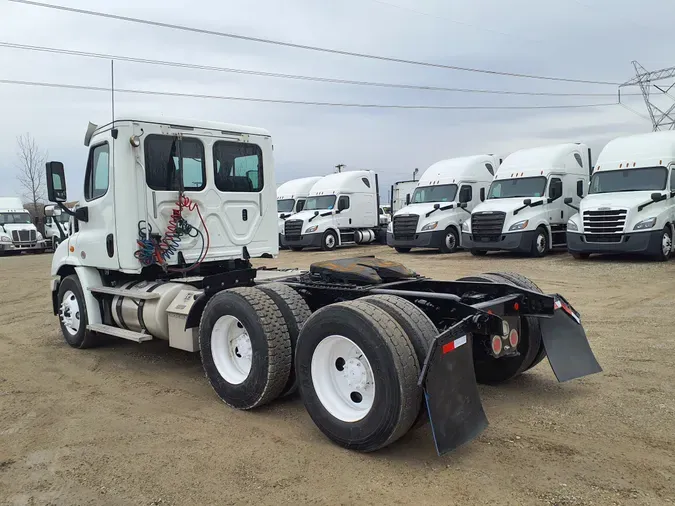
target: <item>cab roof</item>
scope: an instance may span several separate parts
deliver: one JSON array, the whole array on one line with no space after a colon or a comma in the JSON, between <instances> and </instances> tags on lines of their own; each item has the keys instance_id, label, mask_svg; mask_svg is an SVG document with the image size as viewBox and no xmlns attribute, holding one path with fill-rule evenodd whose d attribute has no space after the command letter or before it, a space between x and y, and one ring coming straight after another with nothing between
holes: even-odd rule
<instances>
[{"instance_id":1,"label":"cab roof","mask_svg":"<svg viewBox=\"0 0 675 506\"><path fill-rule=\"evenodd\" d=\"M675 160L675 131L659 131L616 138L608 143L601 152L596 163L596 169L607 170L623 168L642 167L666 165Z\"/></svg>"},{"instance_id":2,"label":"cab roof","mask_svg":"<svg viewBox=\"0 0 675 506\"><path fill-rule=\"evenodd\" d=\"M462 157L443 160L435 163L428 168L419 179L418 186L424 186L440 184L449 184L461 181L491 181L499 165L499 158L493 155L473 155L475 156ZM491 173L486 164L488 164L493 168Z\"/></svg>"},{"instance_id":3,"label":"cab roof","mask_svg":"<svg viewBox=\"0 0 675 506\"><path fill-rule=\"evenodd\" d=\"M578 143L565 143L520 150L516 151L505 158L498 171L496 178L502 179L512 177L512 172L521 177L544 175L553 171L563 171L567 173L582 174L587 175L589 171L588 146ZM576 158L574 154L579 155L581 162Z\"/></svg>"},{"instance_id":4,"label":"cab roof","mask_svg":"<svg viewBox=\"0 0 675 506\"><path fill-rule=\"evenodd\" d=\"M315 183L310 192L310 195L330 195L340 193L375 193L375 172L368 170L355 170L331 174L323 177Z\"/></svg>"},{"instance_id":5,"label":"cab roof","mask_svg":"<svg viewBox=\"0 0 675 506\"><path fill-rule=\"evenodd\" d=\"M288 181L280 185L277 189L277 199L289 199L301 195L307 195L316 182L320 180L323 176L310 177L300 178Z\"/></svg>"},{"instance_id":6,"label":"cab roof","mask_svg":"<svg viewBox=\"0 0 675 506\"><path fill-rule=\"evenodd\" d=\"M204 120L198 119L172 118L160 116L151 116L136 115L132 116L125 116L115 119L115 123L122 122L134 122L155 124L162 125L170 125L179 128L194 128L218 131L222 133L234 133L265 136L269 137L270 133L265 129L256 127ZM96 132L111 126L111 122L97 127Z\"/></svg>"}]
</instances>

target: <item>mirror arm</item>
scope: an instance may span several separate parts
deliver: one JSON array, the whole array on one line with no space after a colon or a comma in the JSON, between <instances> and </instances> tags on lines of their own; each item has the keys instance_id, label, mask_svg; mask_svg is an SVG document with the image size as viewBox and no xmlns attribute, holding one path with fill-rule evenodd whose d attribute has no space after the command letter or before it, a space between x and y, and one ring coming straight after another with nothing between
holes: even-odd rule
<instances>
[{"instance_id":1,"label":"mirror arm","mask_svg":"<svg viewBox=\"0 0 675 506\"><path fill-rule=\"evenodd\" d=\"M575 206L570 203L565 203L567 206L577 211L578 212L580 210L579 207Z\"/></svg>"}]
</instances>

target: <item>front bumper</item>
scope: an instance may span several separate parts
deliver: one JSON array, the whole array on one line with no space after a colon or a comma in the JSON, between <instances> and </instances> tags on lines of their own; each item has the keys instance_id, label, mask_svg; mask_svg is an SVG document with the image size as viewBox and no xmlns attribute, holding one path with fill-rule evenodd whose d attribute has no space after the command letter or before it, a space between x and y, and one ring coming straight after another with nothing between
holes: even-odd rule
<instances>
[{"instance_id":1,"label":"front bumper","mask_svg":"<svg viewBox=\"0 0 675 506\"><path fill-rule=\"evenodd\" d=\"M595 238L590 234L584 234L568 232L566 236L567 240L568 250L573 253L584 253L613 254L630 253L650 255L657 255L661 252L662 230L652 230L652 231L629 233L620 235L620 240L617 242L593 242Z\"/></svg>"},{"instance_id":2,"label":"front bumper","mask_svg":"<svg viewBox=\"0 0 675 506\"><path fill-rule=\"evenodd\" d=\"M281 245L285 247L321 247L322 234L318 233L312 234L307 234L299 236L281 236Z\"/></svg>"},{"instance_id":3,"label":"front bumper","mask_svg":"<svg viewBox=\"0 0 675 506\"><path fill-rule=\"evenodd\" d=\"M519 232L504 233L496 237L495 240L476 237L469 233L463 232L461 246L466 249L489 251L512 251L522 253L529 253L532 249L532 245L535 238L536 231L523 231Z\"/></svg>"},{"instance_id":4,"label":"front bumper","mask_svg":"<svg viewBox=\"0 0 675 506\"><path fill-rule=\"evenodd\" d=\"M4 242L0 242L0 252L9 252L32 251L40 251L46 249L46 243L43 239L42 241L31 242L17 243L9 242L11 243Z\"/></svg>"},{"instance_id":5,"label":"front bumper","mask_svg":"<svg viewBox=\"0 0 675 506\"><path fill-rule=\"evenodd\" d=\"M405 239L396 239L391 231L386 233L387 245L391 247L416 248L440 248L445 240L445 232L442 230L439 231L419 232L413 238Z\"/></svg>"}]
</instances>

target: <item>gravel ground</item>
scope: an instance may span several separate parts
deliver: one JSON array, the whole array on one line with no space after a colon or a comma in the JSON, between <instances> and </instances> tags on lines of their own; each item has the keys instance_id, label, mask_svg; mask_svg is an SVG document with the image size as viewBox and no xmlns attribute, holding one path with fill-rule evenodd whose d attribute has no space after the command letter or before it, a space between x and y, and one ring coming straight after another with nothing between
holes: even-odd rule
<instances>
[{"instance_id":1,"label":"gravel ground","mask_svg":"<svg viewBox=\"0 0 675 506\"><path fill-rule=\"evenodd\" d=\"M491 426L476 440L442 459L436 456L428 426L412 432L391 447L374 454L363 455L343 450L329 443L314 426L297 397L251 412L238 412L219 402L204 377L198 356L171 349L159 340L138 345L113 339L96 349L77 351L66 346L50 309L49 276L50 255L0 258L0 505L168 505L313 503L318 504L445 504L662 505L675 503L675 363L674 262L663 264L634 259L593 259L582 263L563 253L536 260L497 255L477 259L464 252L448 256L422 252L400 256L385 247L347 248L332 254L317 252L282 252L281 257L257 265L303 267L321 258L367 254L398 260L422 274L444 280L487 271L517 271L533 279L545 292L560 292L581 312L587 333L604 373L558 385L546 361L509 384L479 389Z\"/></svg>"}]
</instances>

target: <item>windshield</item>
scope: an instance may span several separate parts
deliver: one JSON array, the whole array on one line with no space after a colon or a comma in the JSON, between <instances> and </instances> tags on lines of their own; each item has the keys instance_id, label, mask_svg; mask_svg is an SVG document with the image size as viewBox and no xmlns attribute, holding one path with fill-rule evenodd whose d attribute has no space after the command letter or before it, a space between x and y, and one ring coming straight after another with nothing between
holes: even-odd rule
<instances>
[{"instance_id":1,"label":"windshield","mask_svg":"<svg viewBox=\"0 0 675 506\"><path fill-rule=\"evenodd\" d=\"M18 213L0 213L0 224L30 224L32 223L30 214L27 212L20 212Z\"/></svg>"},{"instance_id":2,"label":"windshield","mask_svg":"<svg viewBox=\"0 0 675 506\"><path fill-rule=\"evenodd\" d=\"M667 170L665 167L651 167L649 168L643 168L623 170L615 170L603 172L596 172L592 177L590 185L589 194L620 192L637 191L663 190L666 186Z\"/></svg>"},{"instance_id":3,"label":"windshield","mask_svg":"<svg viewBox=\"0 0 675 506\"><path fill-rule=\"evenodd\" d=\"M544 195L546 184L546 178L540 176L514 179L496 180L491 184L488 196L488 199L513 198L526 197L540 197Z\"/></svg>"},{"instance_id":4,"label":"windshield","mask_svg":"<svg viewBox=\"0 0 675 506\"><path fill-rule=\"evenodd\" d=\"M457 191L457 185L453 184L448 185L441 185L417 187L414 192L411 201L413 203L451 202L454 201Z\"/></svg>"},{"instance_id":5,"label":"windshield","mask_svg":"<svg viewBox=\"0 0 675 506\"><path fill-rule=\"evenodd\" d=\"M287 213L292 212L295 203L295 199L284 199L282 200L277 200L277 204L278 212L281 213Z\"/></svg>"},{"instance_id":6,"label":"windshield","mask_svg":"<svg viewBox=\"0 0 675 506\"><path fill-rule=\"evenodd\" d=\"M309 197L306 201L304 208L304 210L312 210L333 209L336 199L336 195L328 195L322 196Z\"/></svg>"}]
</instances>

